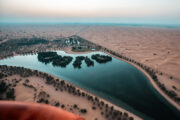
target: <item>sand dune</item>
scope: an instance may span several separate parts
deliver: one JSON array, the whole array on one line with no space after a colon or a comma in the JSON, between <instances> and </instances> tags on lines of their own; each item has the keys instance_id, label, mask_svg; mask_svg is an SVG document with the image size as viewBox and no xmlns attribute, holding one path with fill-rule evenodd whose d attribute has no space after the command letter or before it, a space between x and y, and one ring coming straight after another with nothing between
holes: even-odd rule
<instances>
[{"instance_id":1,"label":"sand dune","mask_svg":"<svg viewBox=\"0 0 180 120\"><path fill-rule=\"evenodd\" d=\"M175 77L180 80L180 74L178 74L178 71L180 71L180 30L176 29L156 28L134 27L129 27L107 26L91 26L85 31L80 33L79 35L84 38L93 42L99 44L115 51L119 53L121 53L127 56L135 59L153 68L166 73Z\"/></svg>"}]
</instances>

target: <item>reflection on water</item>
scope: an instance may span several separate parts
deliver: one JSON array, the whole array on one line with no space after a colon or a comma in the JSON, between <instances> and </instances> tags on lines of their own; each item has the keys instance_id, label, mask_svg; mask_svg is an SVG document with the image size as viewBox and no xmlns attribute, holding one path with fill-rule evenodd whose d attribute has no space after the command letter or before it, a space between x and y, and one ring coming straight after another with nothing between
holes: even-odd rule
<instances>
[{"instance_id":1,"label":"reflection on water","mask_svg":"<svg viewBox=\"0 0 180 120\"><path fill-rule=\"evenodd\" d=\"M152 118L159 119L165 119L174 120L178 119L179 112L172 107L160 94L156 92L152 86L149 83L146 77L137 69L133 66L125 62L119 60L115 58L111 57L111 60L107 62L102 64L91 57L94 55L99 54L97 59L102 59L101 55L107 56L107 54L100 52L95 52L86 54L76 55L72 54L68 54L62 51L58 51L53 53L49 57L45 57L45 61L42 60L40 63L39 59L38 54L32 55L28 55L24 56L22 55L2 60L0 60L0 65L5 65L20 66L37 70L48 73L65 80L76 85L101 97L140 116L147 120L147 116ZM58 56L57 60L61 59L62 60L69 61L72 59L65 67L54 66L52 60L54 56ZM73 65L77 58L81 61L81 69L74 68L74 65ZM89 59L94 62L94 67L88 67L87 63L86 63ZM60 63L56 61L58 65L64 64L64 62Z\"/></svg>"}]
</instances>

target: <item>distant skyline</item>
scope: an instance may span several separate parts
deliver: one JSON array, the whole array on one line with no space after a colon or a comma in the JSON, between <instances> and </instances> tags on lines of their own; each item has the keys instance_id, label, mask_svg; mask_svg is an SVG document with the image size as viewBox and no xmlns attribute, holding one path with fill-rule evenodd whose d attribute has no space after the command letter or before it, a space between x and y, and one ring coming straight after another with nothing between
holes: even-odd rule
<instances>
[{"instance_id":1,"label":"distant skyline","mask_svg":"<svg viewBox=\"0 0 180 120\"><path fill-rule=\"evenodd\" d=\"M123 23L128 24L132 23L143 24L175 24L180 25L180 0L0 0L0 22L18 23L25 22L48 22L50 23L57 22L64 23L62 22L79 23Z\"/></svg>"}]
</instances>

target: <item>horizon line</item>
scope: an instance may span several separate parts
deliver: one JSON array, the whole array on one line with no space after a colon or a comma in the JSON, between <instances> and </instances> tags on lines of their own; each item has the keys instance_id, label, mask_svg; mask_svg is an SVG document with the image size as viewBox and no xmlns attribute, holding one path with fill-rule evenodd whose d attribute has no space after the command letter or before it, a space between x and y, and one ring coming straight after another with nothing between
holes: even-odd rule
<instances>
[{"instance_id":1,"label":"horizon line","mask_svg":"<svg viewBox=\"0 0 180 120\"><path fill-rule=\"evenodd\" d=\"M175 24L163 23L159 24L161 23L144 23L128 22L129 23L121 22L68 22L70 21L66 22L46 22L48 21L44 22L16 22L18 21L14 22L10 22L6 21L7 22L1 21L0 20L0 25L15 24L20 24L18 25L22 24L20 25L27 24L40 24L38 25L43 24L48 24L46 25L50 24L49 25L53 24L57 24L61 25L66 24L72 24L76 25L74 24L79 25L77 24L82 25L94 25L92 24L97 25L113 25L128 26L150 26L154 27L158 26L157 27L161 26L168 27L180 27L180 24Z\"/></svg>"}]
</instances>

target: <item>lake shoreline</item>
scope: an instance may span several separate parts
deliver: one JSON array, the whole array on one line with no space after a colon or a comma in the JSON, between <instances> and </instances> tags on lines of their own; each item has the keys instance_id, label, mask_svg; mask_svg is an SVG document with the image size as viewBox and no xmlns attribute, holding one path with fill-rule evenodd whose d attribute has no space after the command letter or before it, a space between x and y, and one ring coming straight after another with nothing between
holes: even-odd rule
<instances>
[{"instance_id":1,"label":"lake shoreline","mask_svg":"<svg viewBox=\"0 0 180 120\"><path fill-rule=\"evenodd\" d=\"M101 52L105 52L105 53L114 57L118 59L123 61L132 65L142 72L147 78L149 83L150 83L150 86L151 84L153 88L166 100L175 108L179 111L180 111L180 105L178 104L174 101L161 90L151 77L147 72L137 65L133 63L120 58L114 55L109 53L110 52L103 51Z\"/></svg>"},{"instance_id":2,"label":"lake shoreline","mask_svg":"<svg viewBox=\"0 0 180 120\"><path fill-rule=\"evenodd\" d=\"M115 110L118 110L124 113L125 112L129 114L129 116L131 116L136 120L141 120L141 118L133 113L126 110L125 109L118 106L104 99L103 98L93 94L94 93L92 93L77 86L69 82L65 81L66 84L67 82L67 84L75 86L75 88L80 90L80 91L92 96L95 98L96 96L100 101L104 101L104 103L110 105L108 106L112 106ZM47 74L51 76L55 79L56 79L58 78L50 74L46 73ZM10 57L12 57L20 55L21 54L13 54L15 55ZM80 104L83 102L79 101L79 105ZM69 99L73 101L73 98L71 98ZM63 52L68 52L66 51L65 51ZM18 78L20 79L19 76ZM61 79L60 77L59 79ZM90 107L89 109L91 109Z\"/></svg>"},{"instance_id":3,"label":"lake shoreline","mask_svg":"<svg viewBox=\"0 0 180 120\"><path fill-rule=\"evenodd\" d=\"M150 83L150 85L152 85L153 89L154 87L156 91L158 87L156 84L152 79L149 74L140 67L135 64L132 63L119 58L120 57L117 57L107 52L99 50L101 51L99 52L103 52L112 56L119 59L120 60L121 60L132 65L142 72L148 79ZM80 52L75 52L71 51L70 47L64 49L60 49L58 50L62 50L66 53L75 54L83 54L87 53L96 52L94 51L81 52L79 53ZM55 51L58 49L54 50L50 49L52 50L45 50L48 51ZM14 56L18 55L22 55L20 54L15 54ZM163 91L160 91L161 92L160 95L162 95L164 97L161 93L163 93ZM168 100L167 101L171 104ZM158 91L157 91L158 93L160 92ZM36 54L35 52L34 54ZM160 90L160 88L158 89ZM117 106L116 104L115 106ZM168 96L167 97L168 99Z\"/></svg>"},{"instance_id":4,"label":"lake shoreline","mask_svg":"<svg viewBox=\"0 0 180 120\"><path fill-rule=\"evenodd\" d=\"M158 86L147 72L137 65L133 63L120 58L114 55L109 53L110 52L102 51L100 49L100 51L110 55L116 58L132 65L142 72L148 79L148 80L150 84L150 86L151 84L153 88L164 98L175 108L179 111L180 111L180 105L178 104L173 100L158 87ZM95 51L80 52L73 52L70 48L66 48L65 50L64 48L65 52L72 54L77 54L90 53Z\"/></svg>"}]
</instances>

